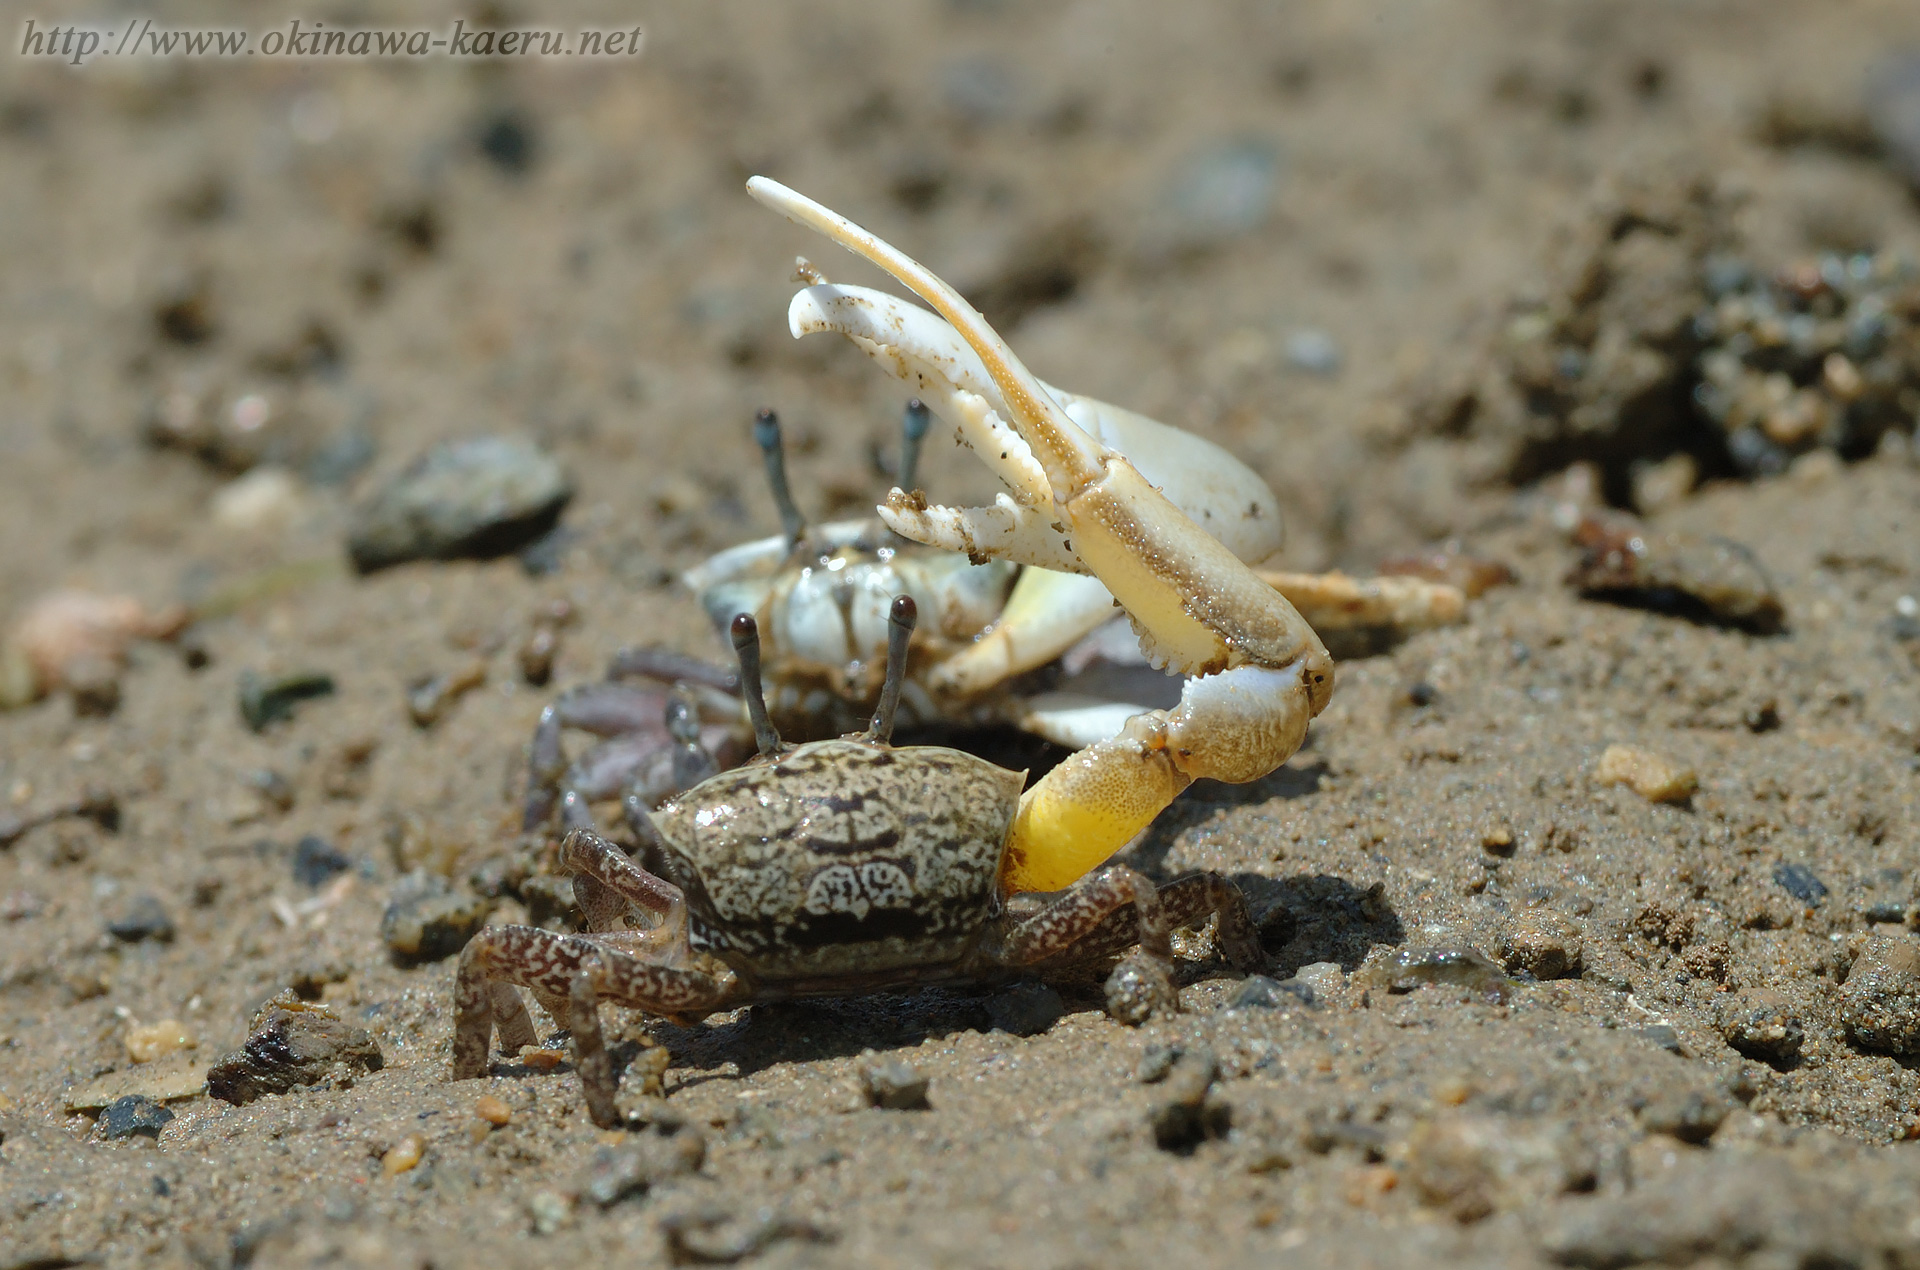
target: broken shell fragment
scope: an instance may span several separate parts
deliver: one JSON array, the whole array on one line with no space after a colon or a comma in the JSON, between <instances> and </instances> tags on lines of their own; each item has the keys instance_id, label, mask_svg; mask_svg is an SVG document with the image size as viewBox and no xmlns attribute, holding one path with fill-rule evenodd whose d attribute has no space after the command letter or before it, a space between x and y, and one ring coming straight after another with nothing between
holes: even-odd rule
<instances>
[{"instance_id":1,"label":"broken shell fragment","mask_svg":"<svg viewBox=\"0 0 1920 1270\"><path fill-rule=\"evenodd\" d=\"M61 688L84 684L98 696L102 679L111 680L124 665L128 648L137 639L173 639L186 626L189 614L177 604L150 611L136 597L66 590L47 594L31 606L5 641L0 641L0 708L22 705Z\"/></svg>"},{"instance_id":2,"label":"broken shell fragment","mask_svg":"<svg viewBox=\"0 0 1920 1270\"><path fill-rule=\"evenodd\" d=\"M1732 541L1677 532L1653 533L1628 515L1595 514L1584 517L1573 531L1574 542L1583 549L1583 558L1567 579L1585 596L1648 608L1705 623L1730 626L1761 634L1778 632L1784 624L1784 606L1766 573L1748 548Z\"/></svg>"}]
</instances>

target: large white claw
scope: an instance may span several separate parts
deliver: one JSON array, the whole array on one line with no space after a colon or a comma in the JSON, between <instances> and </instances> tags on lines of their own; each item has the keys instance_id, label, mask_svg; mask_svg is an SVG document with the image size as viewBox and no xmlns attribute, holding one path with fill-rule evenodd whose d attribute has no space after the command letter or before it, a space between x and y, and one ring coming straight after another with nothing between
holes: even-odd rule
<instances>
[{"instance_id":1,"label":"large white claw","mask_svg":"<svg viewBox=\"0 0 1920 1270\"><path fill-rule=\"evenodd\" d=\"M958 441L973 450L1024 507L1051 502L1051 489L1029 446L1007 422L1008 408L977 353L941 318L889 293L840 284L821 284L798 291L789 306L789 326L795 336L821 332L840 333L913 390L941 417L955 426ZM1277 498L1257 473L1219 445L1137 413L1040 382L1072 423L1105 449L1125 455L1160 492L1245 562L1257 563L1276 553L1282 543L1283 521ZM909 518L895 524L895 514L885 507L880 512L902 536L958 551L957 541L923 538ZM1045 567L1084 570L1011 554L1002 557Z\"/></svg>"},{"instance_id":2,"label":"large white claw","mask_svg":"<svg viewBox=\"0 0 1920 1270\"><path fill-rule=\"evenodd\" d=\"M971 448L1024 506L1051 504L1053 496L1045 475L1024 439L1006 422L1005 404L977 355L945 320L880 291L827 283L800 290L789 305L789 326L795 338L826 331L842 334L900 380L914 386L921 399L942 418L956 426L959 442Z\"/></svg>"}]
</instances>

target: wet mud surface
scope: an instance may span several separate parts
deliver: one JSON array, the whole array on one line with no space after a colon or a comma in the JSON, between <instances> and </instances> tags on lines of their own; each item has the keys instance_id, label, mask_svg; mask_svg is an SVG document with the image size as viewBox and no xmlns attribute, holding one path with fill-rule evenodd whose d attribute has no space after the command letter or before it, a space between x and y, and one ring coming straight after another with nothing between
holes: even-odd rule
<instances>
[{"instance_id":1,"label":"wet mud surface","mask_svg":"<svg viewBox=\"0 0 1920 1270\"><path fill-rule=\"evenodd\" d=\"M648 15L646 55L621 65L98 63L79 72L0 59L0 620L68 589L139 600L128 648L87 644L49 694L0 719L0 1266L743 1262L772 1265L1892 1265L1920 1258L1920 474L1910 437L1920 406L1920 203L1908 185L1920 23L1911 7L1465 3L1220 5L711 7ZM743 1010L688 1027L605 1010L635 1127L595 1130L557 1033L476 1081L449 1082L453 950L479 922L567 920L520 819L529 741L542 706L637 642L718 660L722 649L677 572L778 524L749 437L755 409L783 412L795 490L810 515L853 515L886 491L901 394L853 349L785 331L795 254L852 283L874 274L751 203L740 186L760 171L869 224L959 285L1044 378L1195 430L1247 459L1290 516L1280 568L1354 572L1446 542L1512 569L1453 625L1339 664L1336 694L1295 759L1251 786L1192 788L1119 858L1155 879L1214 868L1242 885L1266 939L1266 982L1227 973L1204 932L1182 936L1185 1012L1130 1029L1105 1016L1097 982L992 994L942 990ZM438 444L514 436L554 459L493 475L505 536L445 532L498 558L349 561L359 509ZM984 471L934 433L921 483L951 503L990 493ZM15 657L0 688L31 697L35 672Z\"/></svg>"}]
</instances>

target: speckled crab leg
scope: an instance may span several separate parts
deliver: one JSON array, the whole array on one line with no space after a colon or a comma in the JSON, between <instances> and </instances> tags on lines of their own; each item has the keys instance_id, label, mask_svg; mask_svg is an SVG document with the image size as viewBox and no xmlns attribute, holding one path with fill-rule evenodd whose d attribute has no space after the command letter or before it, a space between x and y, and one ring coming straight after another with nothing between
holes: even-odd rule
<instances>
[{"instance_id":1,"label":"speckled crab leg","mask_svg":"<svg viewBox=\"0 0 1920 1270\"><path fill-rule=\"evenodd\" d=\"M523 926L502 926L482 930L463 949L456 977L452 1079L459 1080L483 1076L496 1019L495 995L501 985L517 985L531 989L545 1001L558 1004L573 1035L583 1081L612 1080L593 1065L596 1046L604 1055L594 1003L603 999L663 1016L700 1018L731 1003L738 994L738 982L730 972L717 974L654 964L619 949L618 944L638 942L615 936L574 936ZM596 1104L597 1092L589 1087L589 1107L611 1105Z\"/></svg>"}]
</instances>

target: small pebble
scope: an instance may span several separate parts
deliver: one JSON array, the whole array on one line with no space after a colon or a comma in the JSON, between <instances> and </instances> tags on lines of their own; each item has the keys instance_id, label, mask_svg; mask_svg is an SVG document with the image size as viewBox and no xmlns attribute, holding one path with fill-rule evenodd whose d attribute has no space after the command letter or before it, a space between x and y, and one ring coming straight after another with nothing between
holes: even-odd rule
<instances>
[{"instance_id":1,"label":"small pebble","mask_svg":"<svg viewBox=\"0 0 1920 1270\"><path fill-rule=\"evenodd\" d=\"M1368 984L1394 994L1402 994L1430 985L1463 988L1471 997L1492 1002L1505 1002L1509 991L1509 981L1498 965L1477 950L1463 946L1430 946L1410 945L1386 950L1371 958L1360 973Z\"/></svg>"},{"instance_id":2,"label":"small pebble","mask_svg":"<svg viewBox=\"0 0 1920 1270\"><path fill-rule=\"evenodd\" d=\"M1579 978L1584 964L1584 944L1578 928L1568 919L1545 909L1527 909L1518 914L1503 936L1498 950L1501 962L1510 973L1527 975L1539 980Z\"/></svg>"},{"instance_id":3,"label":"small pebble","mask_svg":"<svg viewBox=\"0 0 1920 1270\"><path fill-rule=\"evenodd\" d=\"M1721 1005L1716 1014L1720 1031L1730 1047L1743 1055L1777 1066L1791 1065L1800 1056L1805 1037L1805 1026L1780 996L1763 990L1743 991Z\"/></svg>"},{"instance_id":4,"label":"small pebble","mask_svg":"<svg viewBox=\"0 0 1920 1270\"><path fill-rule=\"evenodd\" d=\"M371 463L376 453L376 443L368 433L357 428L349 427L323 442L301 466L301 474L309 483L324 487L344 484Z\"/></svg>"},{"instance_id":5,"label":"small pebble","mask_svg":"<svg viewBox=\"0 0 1920 1270\"><path fill-rule=\"evenodd\" d=\"M423 1136L417 1133L407 1135L381 1156L381 1165L384 1175L391 1177L410 1171L420 1164L425 1154L426 1142Z\"/></svg>"},{"instance_id":6,"label":"small pebble","mask_svg":"<svg viewBox=\"0 0 1920 1270\"><path fill-rule=\"evenodd\" d=\"M1065 1003L1058 991L1043 983L1029 981L1016 984L988 999L986 1009L993 1028L1018 1036L1030 1036L1044 1032L1065 1013Z\"/></svg>"},{"instance_id":7,"label":"small pebble","mask_svg":"<svg viewBox=\"0 0 1920 1270\"><path fill-rule=\"evenodd\" d=\"M1640 1122L1649 1132L1665 1134L1691 1144L1705 1143L1724 1121L1731 1109L1727 1100L1715 1091L1670 1091L1655 1095L1637 1110Z\"/></svg>"},{"instance_id":8,"label":"small pebble","mask_svg":"<svg viewBox=\"0 0 1920 1270\"><path fill-rule=\"evenodd\" d=\"M666 1237L669 1260L676 1264L729 1264L752 1257L784 1239L820 1243L833 1242L833 1234L808 1220L761 1207L743 1215L716 1205L665 1215L659 1224Z\"/></svg>"},{"instance_id":9,"label":"small pebble","mask_svg":"<svg viewBox=\"0 0 1920 1270\"><path fill-rule=\"evenodd\" d=\"M1665 1051L1687 1058L1687 1051L1680 1039L1678 1032L1672 1026L1664 1024L1656 1024L1636 1029L1634 1033Z\"/></svg>"},{"instance_id":10,"label":"small pebble","mask_svg":"<svg viewBox=\"0 0 1920 1270\"><path fill-rule=\"evenodd\" d=\"M1313 991L1317 1000L1324 1001L1337 996L1345 987L1347 980L1346 973L1336 961L1310 963L1299 968L1293 978Z\"/></svg>"},{"instance_id":11,"label":"small pebble","mask_svg":"<svg viewBox=\"0 0 1920 1270\"><path fill-rule=\"evenodd\" d=\"M1654 516L1683 502L1693 490L1699 479L1699 464L1693 456L1681 451L1656 462L1646 461L1636 462L1631 469L1632 503L1642 516Z\"/></svg>"},{"instance_id":12,"label":"small pebble","mask_svg":"<svg viewBox=\"0 0 1920 1270\"><path fill-rule=\"evenodd\" d=\"M567 525L556 525L553 529L521 548L515 553L524 573L531 578L547 577L559 572L564 566L568 552L581 541L581 535Z\"/></svg>"},{"instance_id":13,"label":"small pebble","mask_svg":"<svg viewBox=\"0 0 1920 1270\"><path fill-rule=\"evenodd\" d=\"M1279 981L1267 976L1253 975L1244 980L1232 994L1223 1008L1230 1010L1261 1009L1291 1009L1316 1005L1316 995L1310 985L1297 979Z\"/></svg>"},{"instance_id":14,"label":"small pebble","mask_svg":"<svg viewBox=\"0 0 1920 1270\"><path fill-rule=\"evenodd\" d=\"M1596 770L1596 780L1603 785L1625 785L1641 797L1653 802L1684 802L1698 789L1698 777L1692 769L1650 751L1617 744L1608 746L1602 755Z\"/></svg>"},{"instance_id":15,"label":"small pebble","mask_svg":"<svg viewBox=\"0 0 1920 1270\"><path fill-rule=\"evenodd\" d=\"M283 1094L295 1087L350 1080L362 1073L382 1069L385 1059L377 1043L366 1030L344 1022L325 1007L302 1002L288 992L269 1001L254 1018L242 1048L219 1059L206 1073L207 1091L214 1098L239 1106L265 1096Z\"/></svg>"},{"instance_id":16,"label":"small pebble","mask_svg":"<svg viewBox=\"0 0 1920 1270\"><path fill-rule=\"evenodd\" d=\"M534 686L544 686L550 681L555 657L560 643L559 632L555 627L543 624L535 627L519 648L517 658L524 682Z\"/></svg>"},{"instance_id":17,"label":"small pebble","mask_svg":"<svg viewBox=\"0 0 1920 1270\"><path fill-rule=\"evenodd\" d=\"M1779 631L1785 623L1785 610L1776 589L1752 552L1736 542L1676 532L1654 533L1628 515L1611 513L1585 515L1573 529L1574 542L1583 549L1583 558L1567 580L1585 596L1634 605L1763 634Z\"/></svg>"},{"instance_id":18,"label":"small pebble","mask_svg":"<svg viewBox=\"0 0 1920 1270\"><path fill-rule=\"evenodd\" d=\"M1341 349L1332 336L1321 330L1308 328L1289 333L1285 343L1285 354L1287 362L1296 369L1323 376L1338 375L1342 365Z\"/></svg>"},{"instance_id":19,"label":"small pebble","mask_svg":"<svg viewBox=\"0 0 1920 1270\"><path fill-rule=\"evenodd\" d=\"M512 1110L505 1101L493 1095L483 1095L474 1102L474 1112L482 1120L497 1127L509 1124L512 1118Z\"/></svg>"},{"instance_id":20,"label":"small pebble","mask_svg":"<svg viewBox=\"0 0 1920 1270\"><path fill-rule=\"evenodd\" d=\"M532 118L519 107L508 105L491 110L478 127L476 143L480 152L509 176L523 176L532 166L538 154L538 139Z\"/></svg>"},{"instance_id":21,"label":"small pebble","mask_svg":"<svg viewBox=\"0 0 1920 1270\"><path fill-rule=\"evenodd\" d=\"M1774 882L1795 898L1810 906L1817 905L1830 893L1827 887L1808 867L1800 864L1783 862L1775 865L1772 875Z\"/></svg>"},{"instance_id":22,"label":"small pebble","mask_svg":"<svg viewBox=\"0 0 1920 1270\"><path fill-rule=\"evenodd\" d=\"M352 867L352 860L324 839L312 834L301 837L295 847L292 865L295 881L311 889L316 889L341 873L349 871Z\"/></svg>"},{"instance_id":23,"label":"small pebble","mask_svg":"<svg viewBox=\"0 0 1920 1270\"><path fill-rule=\"evenodd\" d=\"M1445 1115L1417 1124L1406 1140L1403 1169L1415 1192L1426 1205L1441 1210L1462 1224L1478 1221L1500 1209L1538 1206L1565 1192L1592 1188L1596 1172L1583 1144L1557 1126L1536 1127L1518 1116Z\"/></svg>"},{"instance_id":24,"label":"small pebble","mask_svg":"<svg viewBox=\"0 0 1920 1270\"><path fill-rule=\"evenodd\" d=\"M106 929L114 938L126 943L137 943L145 941L170 942L175 938L176 928L165 907L158 898L149 894L143 894L135 897L121 915L107 922Z\"/></svg>"},{"instance_id":25,"label":"small pebble","mask_svg":"<svg viewBox=\"0 0 1920 1270\"><path fill-rule=\"evenodd\" d=\"M62 1104L67 1112L96 1112L117 1101L134 1094L155 1102L168 1102L201 1096L206 1092L205 1070L182 1054L170 1060L137 1065L103 1075L88 1083L65 1091L62 1096Z\"/></svg>"},{"instance_id":26,"label":"small pebble","mask_svg":"<svg viewBox=\"0 0 1920 1270\"><path fill-rule=\"evenodd\" d=\"M307 671L264 677L247 670L239 676L238 689L239 708L243 719L252 731L261 732L271 724L292 718L296 706L303 701L332 694L336 688L331 676L321 672Z\"/></svg>"},{"instance_id":27,"label":"small pebble","mask_svg":"<svg viewBox=\"0 0 1920 1270\"><path fill-rule=\"evenodd\" d=\"M105 1140L121 1140L135 1136L158 1137L163 1127L175 1118L174 1113L161 1104L141 1095L128 1095L117 1099L103 1109L96 1123L96 1133Z\"/></svg>"},{"instance_id":28,"label":"small pebble","mask_svg":"<svg viewBox=\"0 0 1920 1270\"><path fill-rule=\"evenodd\" d=\"M405 966L441 960L458 953L481 927L494 906L490 899L462 890L456 891L445 878L424 870L416 870L400 878L393 887L381 924L382 935L397 964Z\"/></svg>"},{"instance_id":29,"label":"small pebble","mask_svg":"<svg viewBox=\"0 0 1920 1270\"><path fill-rule=\"evenodd\" d=\"M642 1097L655 1098L664 1097L664 1077L672 1062L670 1051L665 1046L652 1045L641 1050L629 1063L622 1081L627 1089L637 1091Z\"/></svg>"},{"instance_id":30,"label":"small pebble","mask_svg":"<svg viewBox=\"0 0 1920 1270\"><path fill-rule=\"evenodd\" d=\"M568 1060L564 1050L535 1045L522 1046L517 1056L522 1064L535 1071L552 1071Z\"/></svg>"},{"instance_id":31,"label":"small pebble","mask_svg":"<svg viewBox=\"0 0 1920 1270\"><path fill-rule=\"evenodd\" d=\"M364 573L415 559L487 558L509 553L551 530L574 489L556 460L526 441L500 436L442 443L392 479L355 513L349 535L349 552L356 567Z\"/></svg>"},{"instance_id":32,"label":"small pebble","mask_svg":"<svg viewBox=\"0 0 1920 1270\"><path fill-rule=\"evenodd\" d=\"M1144 956L1136 954L1123 959L1110 974L1103 986L1106 1008L1110 1017L1129 1026L1139 1026L1158 1013L1172 1013L1178 1010L1178 998L1165 969Z\"/></svg>"},{"instance_id":33,"label":"small pebble","mask_svg":"<svg viewBox=\"0 0 1920 1270\"><path fill-rule=\"evenodd\" d=\"M528 1200L529 1215L534 1233L544 1236L552 1235L567 1225L572 1216L574 1204L570 1197L553 1190L542 1190L534 1193Z\"/></svg>"},{"instance_id":34,"label":"small pebble","mask_svg":"<svg viewBox=\"0 0 1920 1270\"><path fill-rule=\"evenodd\" d=\"M1874 924L1914 924L1914 917L1920 913L1914 906L1898 901L1878 901L1865 906L1861 911L1862 920ZM0 905L0 917L5 915L4 907Z\"/></svg>"},{"instance_id":35,"label":"small pebble","mask_svg":"<svg viewBox=\"0 0 1920 1270\"><path fill-rule=\"evenodd\" d=\"M276 811L284 813L292 809L296 801L296 790L283 774L269 768L259 768L245 774L245 783Z\"/></svg>"},{"instance_id":36,"label":"small pebble","mask_svg":"<svg viewBox=\"0 0 1920 1270\"><path fill-rule=\"evenodd\" d=\"M407 703L410 718L417 727L430 728L440 721L460 697L485 683L488 671L486 660L476 657L450 672L417 680L410 684L407 691Z\"/></svg>"},{"instance_id":37,"label":"small pebble","mask_svg":"<svg viewBox=\"0 0 1920 1270\"><path fill-rule=\"evenodd\" d=\"M215 492L211 501L211 518L215 525L227 530L247 535L283 529L297 517L302 509L302 497L299 479L291 472L276 464L263 464L252 469Z\"/></svg>"},{"instance_id":38,"label":"small pebble","mask_svg":"<svg viewBox=\"0 0 1920 1270\"><path fill-rule=\"evenodd\" d=\"M155 1023L129 1027L125 1039L125 1047L133 1063L148 1063L185 1049L192 1048L198 1043L192 1032L177 1020L167 1019Z\"/></svg>"},{"instance_id":39,"label":"small pebble","mask_svg":"<svg viewBox=\"0 0 1920 1270\"><path fill-rule=\"evenodd\" d=\"M1159 1083L1165 1095L1149 1112L1149 1125L1160 1149L1185 1153L1205 1139L1223 1137L1231 1125L1231 1106L1210 1093L1219 1071L1214 1053L1203 1044L1180 1047Z\"/></svg>"},{"instance_id":40,"label":"small pebble","mask_svg":"<svg viewBox=\"0 0 1920 1270\"><path fill-rule=\"evenodd\" d=\"M582 1198L604 1209L629 1197L641 1196L660 1182L699 1171L706 1155L705 1136L686 1122L671 1118L645 1127L619 1146L598 1148L579 1191Z\"/></svg>"},{"instance_id":41,"label":"small pebble","mask_svg":"<svg viewBox=\"0 0 1920 1270\"><path fill-rule=\"evenodd\" d=\"M1920 1053L1920 941L1904 935L1876 934L1868 938L1840 991L1840 1019L1851 1041L1862 1049L1899 1055Z\"/></svg>"},{"instance_id":42,"label":"small pebble","mask_svg":"<svg viewBox=\"0 0 1920 1270\"><path fill-rule=\"evenodd\" d=\"M87 788L77 798L47 807L33 813L0 812L0 848L10 846L28 831L54 821L70 817L83 817L92 820L104 830L114 833L119 827L120 811L117 795L103 788Z\"/></svg>"},{"instance_id":43,"label":"small pebble","mask_svg":"<svg viewBox=\"0 0 1920 1270\"><path fill-rule=\"evenodd\" d=\"M37 672L25 652L13 640L0 638L0 711L14 710L30 704L39 699L42 693Z\"/></svg>"},{"instance_id":44,"label":"small pebble","mask_svg":"<svg viewBox=\"0 0 1920 1270\"><path fill-rule=\"evenodd\" d=\"M1165 1079L1182 1051L1177 1047L1163 1044L1150 1046L1144 1051L1136 1068L1135 1079L1142 1084L1153 1084Z\"/></svg>"},{"instance_id":45,"label":"small pebble","mask_svg":"<svg viewBox=\"0 0 1920 1270\"><path fill-rule=\"evenodd\" d=\"M880 1060L867 1063L860 1071L860 1084L868 1105L889 1110L923 1110L928 1108L929 1078L908 1063L898 1060Z\"/></svg>"}]
</instances>

